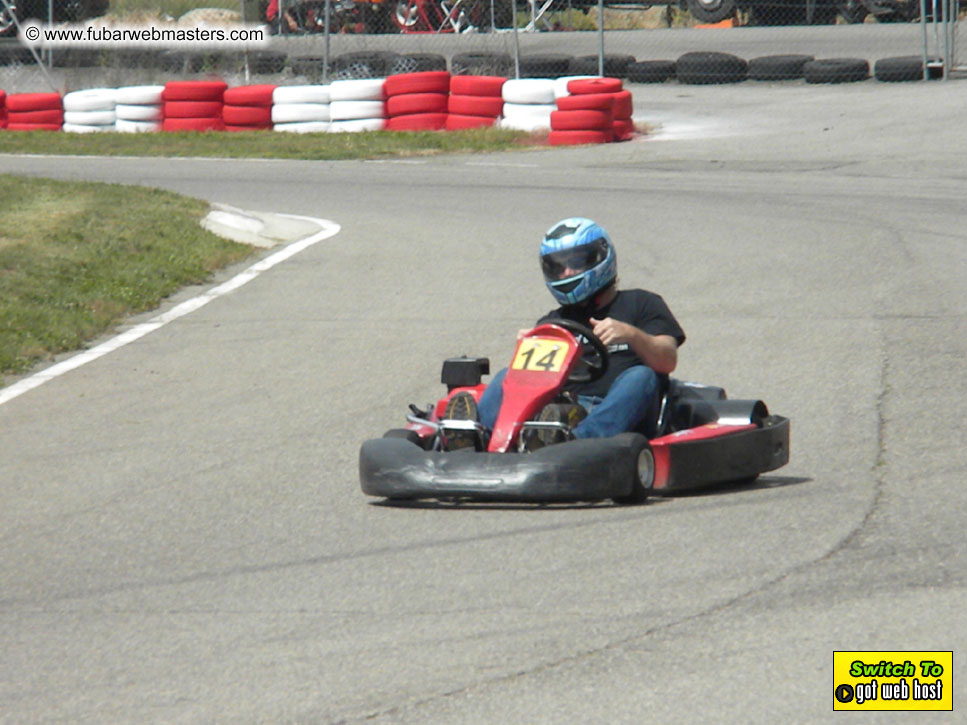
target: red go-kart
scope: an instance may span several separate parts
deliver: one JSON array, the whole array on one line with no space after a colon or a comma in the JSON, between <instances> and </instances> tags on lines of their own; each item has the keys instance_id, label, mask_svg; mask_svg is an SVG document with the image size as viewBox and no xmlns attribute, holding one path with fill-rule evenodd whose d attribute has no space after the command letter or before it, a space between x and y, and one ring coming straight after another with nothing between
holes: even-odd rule
<instances>
[{"instance_id":1,"label":"red go-kart","mask_svg":"<svg viewBox=\"0 0 967 725\"><path fill-rule=\"evenodd\" d=\"M663 393L656 426L657 436L648 440L643 431L623 433L610 438L570 439L529 452L524 440L536 430L556 427L567 433L564 424L536 420L544 406L558 399L567 383L595 379L605 373L608 363L608 350L589 328L570 320L553 320L522 335L504 377L502 405L492 432L474 420L448 419L444 416L452 396L465 392L478 399L486 386L480 380L490 371L487 358L452 358L443 363L442 382L448 386L448 394L424 412L411 405L406 427L388 431L382 438L365 441L358 456L362 492L392 500L436 499L465 501L554 503L611 500L620 503L641 503L650 495L679 492L750 479L789 462L789 419L770 414L762 400L729 400L722 388L670 379Z\"/></svg>"}]
</instances>

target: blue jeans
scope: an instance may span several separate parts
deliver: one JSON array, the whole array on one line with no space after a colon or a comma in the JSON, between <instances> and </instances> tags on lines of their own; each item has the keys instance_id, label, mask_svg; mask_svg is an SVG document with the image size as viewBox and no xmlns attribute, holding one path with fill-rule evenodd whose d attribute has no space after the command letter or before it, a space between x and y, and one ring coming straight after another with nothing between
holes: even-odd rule
<instances>
[{"instance_id":1,"label":"blue jeans","mask_svg":"<svg viewBox=\"0 0 967 725\"><path fill-rule=\"evenodd\" d=\"M658 375L650 368L644 365L636 365L620 373L603 398L595 396L578 396L578 401L590 414L572 430L576 438L608 437L637 429L643 421L648 421L646 428L652 426L659 402L659 391L660 385ZM506 367L497 373L484 391L478 404L480 422L489 429L493 430L502 401L502 383L507 371Z\"/></svg>"}]
</instances>

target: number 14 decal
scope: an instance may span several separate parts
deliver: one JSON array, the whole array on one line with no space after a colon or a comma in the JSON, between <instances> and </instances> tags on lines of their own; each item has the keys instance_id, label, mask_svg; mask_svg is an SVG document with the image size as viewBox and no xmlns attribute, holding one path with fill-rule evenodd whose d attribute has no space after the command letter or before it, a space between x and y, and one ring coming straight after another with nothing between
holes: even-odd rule
<instances>
[{"instance_id":1,"label":"number 14 decal","mask_svg":"<svg viewBox=\"0 0 967 725\"><path fill-rule=\"evenodd\" d=\"M557 372L561 369L567 352L567 346L562 344L559 340L552 340L540 338L529 338L522 342L519 347L511 366L513 369L534 371Z\"/></svg>"}]
</instances>

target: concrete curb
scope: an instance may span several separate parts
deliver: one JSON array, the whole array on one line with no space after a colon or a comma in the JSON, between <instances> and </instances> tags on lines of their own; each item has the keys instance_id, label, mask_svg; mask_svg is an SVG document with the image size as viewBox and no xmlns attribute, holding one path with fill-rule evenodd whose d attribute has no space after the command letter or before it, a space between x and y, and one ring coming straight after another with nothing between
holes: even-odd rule
<instances>
[{"instance_id":1,"label":"concrete curb","mask_svg":"<svg viewBox=\"0 0 967 725\"><path fill-rule=\"evenodd\" d=\"M244 210L220 203L213 203L209 212L201 221L202 227L217 235L234 241L268 249L289 242L309 236L321 230L320 226L302 218L294 218L284 215Z\"/></svg>"}]
</instances>

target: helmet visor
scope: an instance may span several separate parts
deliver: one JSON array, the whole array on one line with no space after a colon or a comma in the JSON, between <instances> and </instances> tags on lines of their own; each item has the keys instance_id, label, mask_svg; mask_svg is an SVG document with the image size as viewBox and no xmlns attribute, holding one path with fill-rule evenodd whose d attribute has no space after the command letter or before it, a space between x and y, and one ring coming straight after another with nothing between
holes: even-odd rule
<instances>
[{"instance_id":1,"label":"helmet visor","mask_svg":"<svg viewBox=\"0 0 967 725\"><path fill-rule=\"evenodd\" d=\"M581 274L605 261L608 254L608 245L606 240L602 238L591 243L568 249L543 255L541 259L542 270L545 278L549 283L570 278Z\"/></svg>"}]
</instances>

